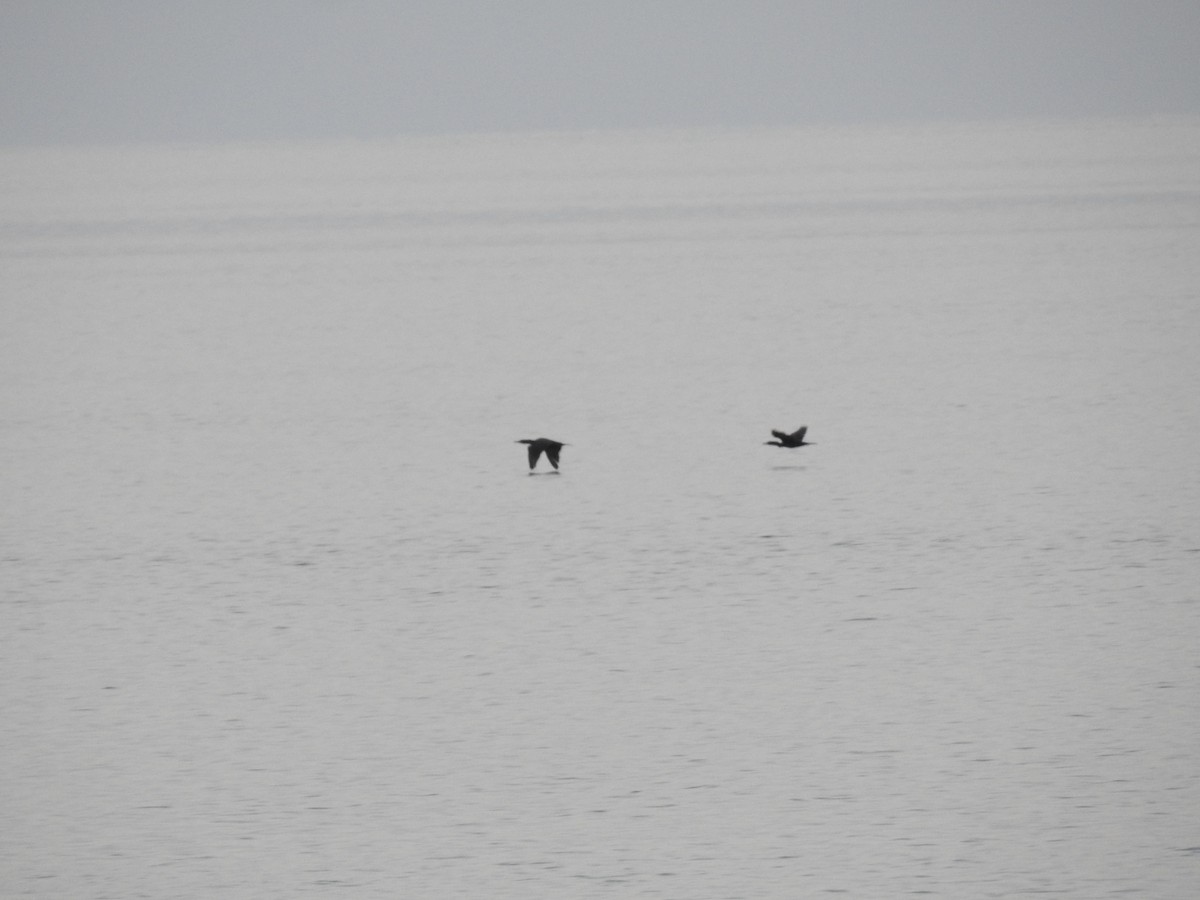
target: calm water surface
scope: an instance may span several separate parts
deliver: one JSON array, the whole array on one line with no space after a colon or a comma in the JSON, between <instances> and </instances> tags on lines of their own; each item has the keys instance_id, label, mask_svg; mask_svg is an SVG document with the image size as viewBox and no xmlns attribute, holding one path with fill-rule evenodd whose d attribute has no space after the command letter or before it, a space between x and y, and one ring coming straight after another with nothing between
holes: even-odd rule
<instances>
[{"instance_id":1,"label":"calm water surface","mask_svg":"<svg viewBox=\"0 0 1200 900\"><path fill-rule=\"evenodd\" d=\"M706 898L1126 896L1186 900L1200 883L1200 487L1195 464L1200 424L1200 123L1161 121L892 129L543 135L362 143L6 152L0 160L0 458L2 887L4 896L49 898L536 897ZM521 437L567 440L561 474L527 475ZM763 447L771 430L809 424L814 447Z\"/></svg>"}]
</instances>

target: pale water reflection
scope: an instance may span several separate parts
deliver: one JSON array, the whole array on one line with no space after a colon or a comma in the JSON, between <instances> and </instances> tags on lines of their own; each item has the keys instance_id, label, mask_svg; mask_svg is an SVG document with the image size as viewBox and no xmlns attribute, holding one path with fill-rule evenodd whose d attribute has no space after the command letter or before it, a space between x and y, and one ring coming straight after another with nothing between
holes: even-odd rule
<instances>
[{"instance_id":1,"label":"pale water reflection","mask_svg":"<svg viewBox=\"0 0 1200 900\"><path fill-rule=\"evenodd\" d=\"M1164 122L797 132L555 135L373 143L7 154L2 241L7 301L0 309L5 619L2 638L5 897L745 897L1191 897L1198 877L1200 485L1194 475L1200 335L1200 125ZM555 477L529 477L521 436L548 433L571 444ZM818 444L795 451L762 446L772 427L807 421Z\"/></svg>"}]
</instances>

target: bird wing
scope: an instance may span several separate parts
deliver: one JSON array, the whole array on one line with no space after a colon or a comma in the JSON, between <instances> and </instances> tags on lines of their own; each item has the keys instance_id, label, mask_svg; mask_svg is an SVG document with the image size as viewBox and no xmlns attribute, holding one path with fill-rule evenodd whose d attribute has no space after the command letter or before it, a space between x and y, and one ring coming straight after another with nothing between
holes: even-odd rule
<instances>
[{"instance_id":1,"label":"bird wing","mask_svg":"<svg viewBox=\"0 0 1200 900\"><path fill-rule=\"evenodd\" d=\"M777 438L786 441L790 436L780 431L776 430L772 430L771 434Z\"/></svg>"},{"instance_id":2,"label":"bird wing","mask_svg":"<svg viewBox=\"0 0 1200 900\"><path fill-rule=\"evenodd\" d=\"M528 452L529 466L532 471L535 467L543 448L531 443L528 448Z\"/></svg>"},{"instance_id":3,"label":"bird wing","mask_svg":"<svg viewBox=\"0 0 1200 900\"><path fill-rule=\"evenodd\" d=\"M807 430L807 426L801 426L791 437L795 439L798 442L802 442Z\"/></svg>"},{"instance_id":4,"label":"bird wing","mask_svg":"<svg viewBox=\"0 0 1200 900\"><path fill-rule=\"evenodd\" d=\"M545 452L548 460L555 469L558 469L559 465L559 455L562 444L556 444L546 448Z\"/></svg>"}]
</instances>

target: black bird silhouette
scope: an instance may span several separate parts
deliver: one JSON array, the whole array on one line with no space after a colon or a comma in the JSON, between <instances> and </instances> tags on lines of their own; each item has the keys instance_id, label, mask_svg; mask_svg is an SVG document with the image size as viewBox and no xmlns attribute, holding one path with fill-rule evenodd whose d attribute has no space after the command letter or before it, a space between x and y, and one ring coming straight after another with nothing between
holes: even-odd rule
<instances>
[{"instance_id":1,"label":"black bird silhouette","mask_svg":"<svg viewBox=\"0 0 1200 900\"><path fill-rule=\"evenodd\" d=\"M528 445L528 455L530 471L534 469L540 456L544 452L551 465L557 470L559 466L559 455L564 443L542 437L537 439L524 439L516 442Z\"/></svg>"},{"instance_id":2,"label":"black bird silhouette","mask_svg":"<svg viewBox=\"0 0 1200 900\"><path fill-rule=\"evenodd\" d=\"M765 445L772 445L785 448L794 448L811 445L814 442L806 442L804 438L807 430L807 426L802 426L790 435L777 430L772 430L772 434L780 440L765 442Z\"/></svg>"}]
</instances>

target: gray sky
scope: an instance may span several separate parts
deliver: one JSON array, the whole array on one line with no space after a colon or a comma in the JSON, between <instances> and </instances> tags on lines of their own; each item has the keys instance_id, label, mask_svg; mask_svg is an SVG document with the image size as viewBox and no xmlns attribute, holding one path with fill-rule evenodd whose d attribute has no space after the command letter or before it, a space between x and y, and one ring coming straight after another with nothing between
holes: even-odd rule
<instances>
[{"instance_id":1,"label":"gray sky","mask_svg":"<svg viewBox=\"0 0 1200 900\"><path fill-rule=\"evenodd\" d=\"M1200 3L1195 0L0 0L0 143L10 145L51 143L302 138L475 131L670 126L742 126L1145 114L1200 114Z\"/></svg>"}]
</instances>

